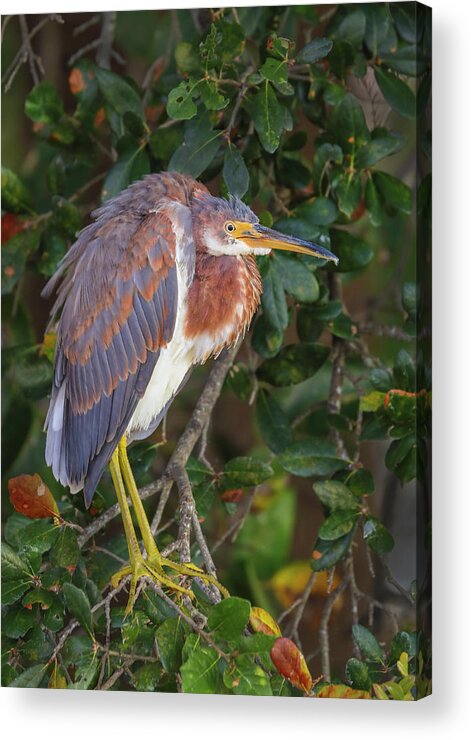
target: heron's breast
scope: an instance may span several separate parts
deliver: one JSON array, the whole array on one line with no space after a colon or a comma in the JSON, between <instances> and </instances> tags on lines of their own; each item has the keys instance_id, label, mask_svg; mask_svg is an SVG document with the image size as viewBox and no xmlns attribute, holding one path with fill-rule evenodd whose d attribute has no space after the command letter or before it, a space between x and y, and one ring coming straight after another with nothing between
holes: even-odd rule
<instances>
[{"instance_id":1,"label":"heron's breast","mask_svg":"<svg viewBox=\"0 0 471 740\"><path fill-rule=\"evenodd\" d=\"M217 354L225 347L236 341L245 331L259 305L261 293L261 279L253 257L206 256L197 263L194 279L188 290L187 301L187 310L183 329L185 337L194 344L197 362L204 362L210 355Z\"/></svg>"}]
</instances>

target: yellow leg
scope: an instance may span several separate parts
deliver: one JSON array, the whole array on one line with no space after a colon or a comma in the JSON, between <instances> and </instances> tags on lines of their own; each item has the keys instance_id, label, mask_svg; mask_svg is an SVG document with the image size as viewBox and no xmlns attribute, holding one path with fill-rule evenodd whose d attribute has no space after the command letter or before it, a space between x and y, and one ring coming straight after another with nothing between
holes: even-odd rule
<instances>
[{"instance_id":1,"label":"yellow leg","mask_svg":"<svg viewBox=\"0 0 471 740\"><path fill-rule=\"evenodd\" d=\"M129 509L126 492L119 464L119 453L116 449L110 461L110 470L120 508L127 542L130 560L130 565L123 568L112 577L112 586L116 587L123 578L131 575L128 603L126 609L126 614L131 612L134 604L136 589L139 578L144 576L152 578L163 586L169 587L173 590L192 596L191 592L173 581L164 574L162 567L158 571L148 562L142 556Z\"/></svg>"},{"instance_id":2,"label":"yellow leg","mask_svg":"<svg viewBox=\"0 0 471 740\"><path fill-rule=\"evenodd\" d=\"M135 481L129 461L127 453L127 443L126 438L124 435L118 445L118 449L119 463L126 488L130 496L145 548L149 558L160 564L161 557L154 539Z\"/></svg>"},{"instance_id":3,"label":"yellow leg","mask_svg":"<svg viewBox=\"0 0 471 740\"><path fill-rule=\"evenodd\" d=\"M146 575L162 585L184 594L193 596L192 592L176 583L165 573L164 568L172 570L184 577L199 577L205 582L215 585L224 597L228 597L229 593L217 580L192 563L177 563L161 556L153 536L137 487L128 458L126 437L124 436L120 441L110 463L111 471L122 513L130 557L130 566L124 568L115 575L112 582L114 586L126 575L132 574L130 594L127 611L131 610L135 594L137 579L142 575ZM148 558L144 560L139 549L126 497L126 489L129 494L141 534Z\"/></svg>"}]
</instances>

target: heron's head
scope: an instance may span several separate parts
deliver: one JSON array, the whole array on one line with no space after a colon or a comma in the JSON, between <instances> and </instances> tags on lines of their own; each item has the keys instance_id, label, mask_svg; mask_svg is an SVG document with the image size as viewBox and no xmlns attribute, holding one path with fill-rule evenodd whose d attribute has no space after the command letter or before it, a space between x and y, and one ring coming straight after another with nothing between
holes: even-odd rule
<instances>
[{"instance_id":1,"label":"heron's head","mask_svg":"<svg viewBox=\"0 0 471 740\"><path fill-rule=\"evenodd\" d=\"M260 224L257 217L250 208L237 197L231 196L226 200L201 193L192 201L192 215L195 226L195 233L199 246L214 256L230 255L234 256L247 254L266 255L273 249L277 249L301 253L338 263L338 259L333 253L321 246L295 237L284 234Z\"/></svg>"}]
</instances>

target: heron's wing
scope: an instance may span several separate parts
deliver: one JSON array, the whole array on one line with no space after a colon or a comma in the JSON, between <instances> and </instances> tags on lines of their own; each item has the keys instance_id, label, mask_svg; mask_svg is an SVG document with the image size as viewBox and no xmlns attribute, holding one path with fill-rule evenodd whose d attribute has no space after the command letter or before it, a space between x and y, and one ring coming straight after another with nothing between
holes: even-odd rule
<instances>
[{"instance_id":1,"label":"heron's wing","mask_svg":"<svg viewBox=\"0 0 471 740\"><path fill-rule=\"evenodd\" d=\"M101 219L85 229L69 252L62 268L65 276L59 290L54 312L63 309L58 326L53 389L47 420L46 458L56 478L76 492L84 486L85 500L89 504L100 477L148 384L161 349L172 339L178 307L178 291L176 257L178 247L170 216L162 209L148 214L122 211L111 217Z\"/></svg>"}]
</instances>

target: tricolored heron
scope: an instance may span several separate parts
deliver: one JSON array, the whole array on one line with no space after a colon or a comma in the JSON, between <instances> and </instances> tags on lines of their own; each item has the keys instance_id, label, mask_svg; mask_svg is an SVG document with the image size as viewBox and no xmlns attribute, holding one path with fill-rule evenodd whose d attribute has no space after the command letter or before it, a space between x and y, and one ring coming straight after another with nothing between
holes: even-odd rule
<instances>
[{"instance_id":1,"label":"tricolored heron","mask_svg":"<svg viewBox=\"0 0 471 740\"><path fill-rule=\"evenodd\" d=\"M211 195L206 187L189 176L173 173L151 174L128 188L93 213L94 222L82 230L43 292L48 297L61 280L52 314L53 322L59 314L52 391L47 418L46 460L58 481L75 493L83 490L87 507L108 463L121 510L131 563L117 574L114 583L131 574L129 604L132 608L137 579L144 575L173 590L189 594L188 590L171 578L171 571L182 576L196 576L223 589L214 579L192 564L179 564L160 556L127 458L127 444L148 436L156 429L195 364L202 363L239 339L247 328L260 303L262 287L255 256L268 254L272 249L290 250L338 262L334 254L324 248L261 226L252 210L235 196L225 200ZM142 556L126 497L130 496L147 557Z\"/></svg>"}]
</instances>

